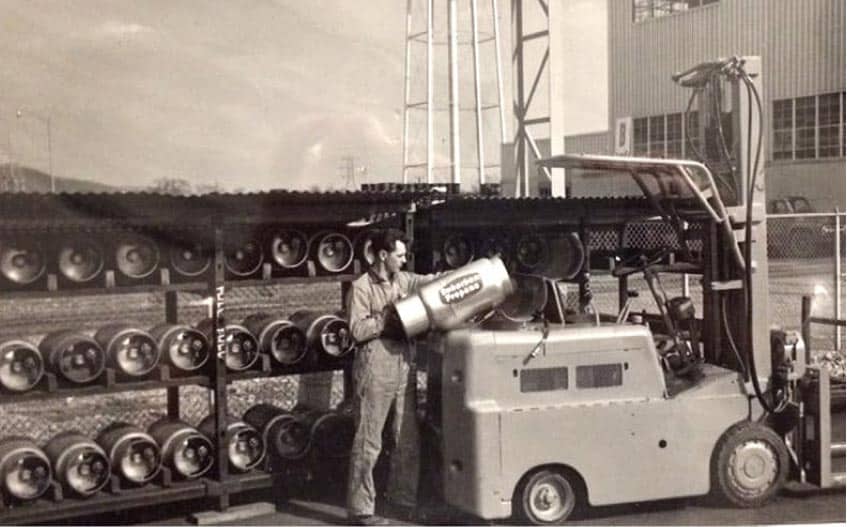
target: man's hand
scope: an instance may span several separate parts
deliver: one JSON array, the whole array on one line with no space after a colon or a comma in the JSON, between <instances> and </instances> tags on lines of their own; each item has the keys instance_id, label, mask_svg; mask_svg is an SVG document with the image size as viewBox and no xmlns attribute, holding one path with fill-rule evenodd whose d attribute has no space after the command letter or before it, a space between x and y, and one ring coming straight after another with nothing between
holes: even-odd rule
<instances>
[{"instance_id":1,"label":"man's hand","mask_svg":"<svg viewBox=\"0 0 847 527\"><path fill-rule=\"evenodd\" d=\"M398 340L405 340L407 337L401 321L400 320L396 310L393 305L389 305L382 311L384 326L381 336L389 339Z\"/></svg>"}]
</instances>

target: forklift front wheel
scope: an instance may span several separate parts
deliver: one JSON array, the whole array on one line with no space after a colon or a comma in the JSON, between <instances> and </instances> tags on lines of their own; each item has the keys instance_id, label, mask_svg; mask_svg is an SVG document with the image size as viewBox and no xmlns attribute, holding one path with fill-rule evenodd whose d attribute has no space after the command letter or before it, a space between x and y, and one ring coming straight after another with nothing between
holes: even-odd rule
<instances>
[{"instance_id":1,"label":"forklift front wheel","mask_svg":"<svg viewBox=\"0 0 847 527\"><path fill-rule=\"evenodd\" d=\"M716 446L713 462L713 491L718 497L740 508L749 508L761 506L776 494L785 483L788 471L789 459L786 447L783 441L772 429L757 423L744 422L734 426L725 433Z\"/></svg>"},{"instance_id":2,"label":"forklift front wheel","mask_svg":"<svg viewBox=\"0 0 847 527\"><path fill-rule=\"evenodd\" d=\"M583 495L581 483L577 477L568 471L552 469L541 469L527 477L517 494L520 517L530 523L536 525L549 525L562 523L573 515L574 511L580 507Z\"/></svg>"}]
</instances>

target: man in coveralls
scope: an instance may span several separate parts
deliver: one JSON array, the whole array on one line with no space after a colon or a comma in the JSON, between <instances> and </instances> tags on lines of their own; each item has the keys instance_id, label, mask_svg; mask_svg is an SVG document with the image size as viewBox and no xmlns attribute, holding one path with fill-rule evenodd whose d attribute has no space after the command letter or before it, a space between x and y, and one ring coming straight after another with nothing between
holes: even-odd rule
<instances>
[{"instance_id":1,"label":"man in coveralls","mask_svg":"<svg viewBox=\"0 0 847 527\"><path fill-rule=\"evenodd\" d=\"M396 447L391 459L387 497L393 508L407 520L417 520L417 494L419 475L419 435L416 414L416 386L413 351L392 305L396 301L412 294L422 285L433 279L435 275L423 275L402 271L407 259L407 245L404 233L397 228L375 231L371 238L375 260L367 272L353 282L346 302L351 332L358 345L353 365L353 406L356 430L350 460L347 494L347 508L350 521L360 525L383 525L387 522L375 514L375 491L373 471L382 447L382 432L391 407L395 410L392 432Z\"/></svg>"}]
</instances>

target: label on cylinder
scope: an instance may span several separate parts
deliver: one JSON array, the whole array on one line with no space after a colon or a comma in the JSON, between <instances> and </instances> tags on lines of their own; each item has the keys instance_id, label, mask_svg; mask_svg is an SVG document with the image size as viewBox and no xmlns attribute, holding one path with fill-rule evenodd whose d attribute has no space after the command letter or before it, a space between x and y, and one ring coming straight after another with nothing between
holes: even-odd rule
<instances>
[{"instance_id":1,"label":"label on cylinder","mask_svg":"<svg viewBox=\"0 0 847 527\"><path fill-rule=\"evenodd\" d=\"M482 289L483 283L482 278L478 272L461 276L449 282L439 290L439 298L445 304L452 304L460 302L478 293Z\"/></svg>"}]
</instances>

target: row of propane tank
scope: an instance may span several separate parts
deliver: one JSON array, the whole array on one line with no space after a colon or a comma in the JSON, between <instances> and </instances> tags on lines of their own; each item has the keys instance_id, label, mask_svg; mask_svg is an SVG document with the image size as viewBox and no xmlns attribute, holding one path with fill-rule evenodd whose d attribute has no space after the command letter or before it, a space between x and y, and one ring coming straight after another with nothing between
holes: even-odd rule
<instances>
[{"instance_id":1,"label":"row of propane tank","mask_svg":"<svg viewBox=\"0 0 847 527\"><path fill-rule=\"evenodd\" d=\"M2 491L8 499L21 502L34 500L46 494L54 481L60 485L64 494L85 498L94 495L106 486L114 476L123 487L135 487L149 483L166 468L174 480L196 479L207 473L214 465L216 458L212 439L214 435L214 416L208 416L195 428L180 420L164 417L151 424L146 431L132 424L120 422L112 423L100 432L94 440L76 431L62 432L51 438L42 449L32 439L17 436L0 439L0 467ZM352 416L343 412L297 409L290 411L264 403L249 408L241 419L229 417L226 427L226 450L230 473L243 473L257 467L268 455L284 464L311 459L316 462L343 458L349 455L354 431Z\"/></svg>"},{"instance_id":2,"label":"row of propane tank","mask_svg":"<svg viewBox=\"0 0 847 527\"><path fill-rule=\"evenodd\" d=\"M148 278L163 265L167 265L175 274L174 279L201 277L210 270L213 254L211 243L186 235L171 235L164 233L156 238L137 233L124 233L104 235L62 236L46 243L31 236L17 236L0 239L0 275L9 285L24 286L38 282L48 271L48 267L55 270L62 279L73 284L85 284L96 280L107 266L114 266L118 278L137 280ZM227 238L224 245L225 268L230 277L250 277L259 272L266 261L270 262L275 270L292 271L303 268L311 256L319 270L328 273L340 273L349 269L356 255L367 263L374 261L370 251L370 240L362 232L353 240L342 232L322 231L310 236L296 230L279 230L270 235L233 235Z\"/></svg>"},{"instance_id":3,"label":"row of propane tank","mask_svg":"<svg viewBox=\"0 0 847 527\"><path fill-rule=\"evenodd\" d=\"M45 276L49 267L69 284L90 284L98 278L108 264L114 266L119 280L142 280L153 275L167 255L169 268L175 273L174 279L192 279L203 275L211 268L212 254L209 244L189 237L156 241L148 236L126 233L111 237L63 237L50 246L29 237L0 239L0 275L8 286L21 287L36 283ZM321 272L333 274L349 271L356 257L367 265L375 260L367 230L353 239L340 232L320 232L310 237L297 230L282 230L268 237L256 236L234 236L226 240L224 250L225 267L229 278L245 278L257 276L267 259L275 271L295 271L302 268L311 255ZM436 249L442 270L457 269L477 258L499 256L509 269L522 272L539 273L552 269L557 274L569 279L581 268L585 255L583 244L575 233L526 234L516 237L486 233L457 231L447 234Z\"/></svg>"},{"instance_id":4,"label":"row of propane tank","mask_svg":"<svg viewBox=\"0 0 847 527\"><path fill-rule=\"evenodd\" d=\"M112 323L99 328L92 337L75 330L59 330L47 334L37 345L21 339L0 340L0 386L9 392L22 392L35 388L47 370L71 384L85 384L97 380L109 366L122 377L137 378L150 374L160 363L166 363L177 372L196 372L208 362L215 339L212 319L204 319L193 327L182 324L159 324L148 331L125 323ZM225 363L228 370L236 372L250 369L258 363L262 354L267 354L276 365L290 366L301 362L310 355L338 358L350 353L354 345L346 320L337 315L310 311L300 311L287 318L258 312L245 318L241 324L227 324L225 331L226 348Z\"/></svg>"}]
</instances>

